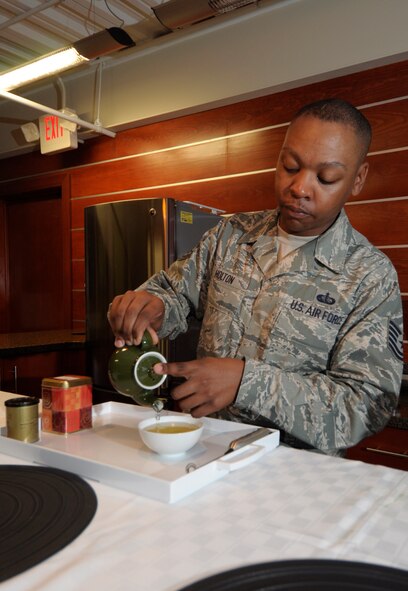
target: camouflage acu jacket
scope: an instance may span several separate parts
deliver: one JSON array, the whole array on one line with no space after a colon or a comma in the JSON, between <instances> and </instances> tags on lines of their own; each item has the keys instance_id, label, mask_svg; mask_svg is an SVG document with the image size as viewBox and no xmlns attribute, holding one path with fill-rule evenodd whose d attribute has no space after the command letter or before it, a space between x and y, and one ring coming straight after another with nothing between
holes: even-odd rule
<instances>
[{"instance_id":1,"label":"camouflage acu jacket","mask_svg":"<svg viewBox=\"0 0 408 591\"><path fill-rule=\"evenodd\" d=\"M197 356L235 357L245 360L244 373L235 404L218 415L224 418L273 426L282 430L282 436L330 454L341 454L343 450L384 427L397 403L402 371L402 308L396 272L388 259L351 226L344 211L327 231L277 262L277 210L263 212L235 214L207 233L192 252L152 278L141 287L161 297L165 304L165 317L159 337L173 338L187 329L187 318L191 314L203 319Z\"/></svg>"}]
</instances>

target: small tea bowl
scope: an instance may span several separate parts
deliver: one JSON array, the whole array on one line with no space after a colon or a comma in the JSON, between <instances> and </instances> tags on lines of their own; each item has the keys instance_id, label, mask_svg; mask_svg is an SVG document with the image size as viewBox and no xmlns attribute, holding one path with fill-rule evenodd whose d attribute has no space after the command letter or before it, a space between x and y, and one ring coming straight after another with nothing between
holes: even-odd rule
<instances>
[{"instance_id":1,"label":"small tea bowl","mask_svg":"<svg viewBox=\"0 0 408 591\"><path fill-rule=\"evenodd\" d=\"M158 454L167 456L183 454L194 446L199 440L203 431L203 423L189 415L167 415L162 417L158 420L154 417L144 420L139 423L139 434L144 444L149 448Z\"/></svg>"}]
</instances>

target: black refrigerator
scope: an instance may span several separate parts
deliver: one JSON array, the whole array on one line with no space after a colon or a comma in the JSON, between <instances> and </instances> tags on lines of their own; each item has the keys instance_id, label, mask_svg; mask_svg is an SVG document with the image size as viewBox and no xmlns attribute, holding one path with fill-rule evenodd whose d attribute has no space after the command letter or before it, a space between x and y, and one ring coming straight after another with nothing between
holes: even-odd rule
<instances>
[{"instance_id":1,"label":"black refrigerator","mask_svg":"<svg viewBox=\"0 0 408 591\"><path fill-rule=\"evenodd\" d=\"M155 198L120 201L85 207L85 267L87 374L92 377L95 403L111 400L131 402L130 398L117 394L111 386L107 372L109 358L114 350L114 339L107 318L108 306L115 296L137 287L158 270L165 269L175 260L193 248L206 230L216 225L220 219L220 211L193 203L166 198ZM165 339L160 343L161 351L169 361L194 359L200 325L196 320L190 319L188 332L173 341Z\"/></svg>"}]
</instances>

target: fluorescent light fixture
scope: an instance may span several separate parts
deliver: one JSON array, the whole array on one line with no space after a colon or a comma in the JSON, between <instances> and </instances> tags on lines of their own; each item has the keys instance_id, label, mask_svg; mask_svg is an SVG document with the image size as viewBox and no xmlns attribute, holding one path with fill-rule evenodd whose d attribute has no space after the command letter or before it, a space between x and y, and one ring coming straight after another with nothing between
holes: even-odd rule
<instances>
[{"instance_id":1,"label":"fluorescent light fixture","mask_svg":"<svg viewBox=\"0 0 408 591\"><path fill-rule=\"evenodd\" d=\"M28 83L53 75L77 65L89 61L88 59L82 56L72 47L68 47L52 53L24 65L8 71L0 76L0 89L8 91Z\"/></svg>"},{"instance_id":2,"label":"fluorescent light fixture","mask_svg":"<svg viewBox=\"0 0 408 591\"><path fill-rule=\"evenodd\" d=\"M129 47L136 45L128 34L122 29L114 27L99 32L91 36L73 43L72 45L53 52L42 57L0 74L0 90L8 91L21 86L61 72L107 54Z\"/></svg>"}]
</instances>

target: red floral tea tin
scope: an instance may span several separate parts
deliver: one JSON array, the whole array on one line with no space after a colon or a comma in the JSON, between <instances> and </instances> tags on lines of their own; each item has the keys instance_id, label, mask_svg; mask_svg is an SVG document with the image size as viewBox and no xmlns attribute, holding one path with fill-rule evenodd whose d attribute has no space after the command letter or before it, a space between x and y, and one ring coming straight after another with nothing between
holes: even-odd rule
<instances>
[{"instance_id":1,"label":"red floral tea tin","mask_svg":"<svg viewBox=\"0 0 408 591\"><path fill-rule=\"evenodd\" d=\"M69 433L92 427L92 382L90 377L74 375L66 375L50 378L43 378L42 383L42 431L61 433Z\"/></svg>"}]
</instances>

